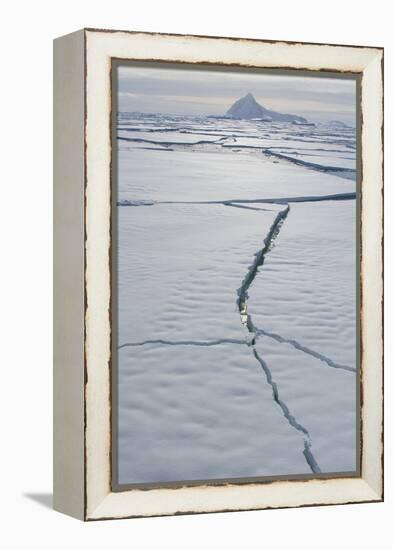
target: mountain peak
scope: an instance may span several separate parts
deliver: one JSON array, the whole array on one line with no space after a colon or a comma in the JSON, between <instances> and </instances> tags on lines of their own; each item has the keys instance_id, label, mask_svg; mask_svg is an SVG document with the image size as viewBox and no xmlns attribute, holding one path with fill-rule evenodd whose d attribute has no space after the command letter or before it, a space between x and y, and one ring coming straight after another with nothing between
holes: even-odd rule
<instances>
[{"instance_id":1,"label":"mountain peak","mask_svg":"<svg viewBox=\"0 0 393 550\"><path fill-rule=\"evenodd\" d=\"M234 102L232 106L227 111L226 115L236 119L252 119L257 118L270 121L293 122L293 121L303 123L308 122L305 118L297 115L285 114L270 110L258 103L252 93L250 92Z\"/></svg>"},{"instance_id":2,"label":"mountain peak","mask_svg":"<svg viewBox=\"0 0 393 550\"><path fill-rule=\"evenodd\" d=\"M239 101L246 103L259 105L254 96L251 92L249 92L238 100Z\"/></svg>"}]
</instances>

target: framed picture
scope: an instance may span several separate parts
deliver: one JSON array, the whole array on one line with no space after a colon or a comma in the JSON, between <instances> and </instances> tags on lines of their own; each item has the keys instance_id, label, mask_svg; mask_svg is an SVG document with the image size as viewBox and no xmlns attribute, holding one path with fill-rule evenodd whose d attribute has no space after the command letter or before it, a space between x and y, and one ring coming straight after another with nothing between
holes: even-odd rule
<instances>
[{"instance_id":1,"label":"framed picture","mask_svg":"<svg viewBox=\"0 0 393 550\"><path fill-rule=\"evenodd\" d=\"M54 53L55 218L54 503L56 510L87 520L381 501L383 497L383 264L383 50L379 48L85 29L55 40Z\"/></svg>"}]
</instances>

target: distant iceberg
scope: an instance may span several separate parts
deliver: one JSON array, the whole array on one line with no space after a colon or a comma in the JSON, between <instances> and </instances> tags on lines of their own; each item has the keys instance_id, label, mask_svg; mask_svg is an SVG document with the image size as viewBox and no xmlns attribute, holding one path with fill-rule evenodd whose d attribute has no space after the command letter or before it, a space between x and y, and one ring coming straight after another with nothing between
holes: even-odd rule
<instances>
[{"instance_id":1,"label":"distant iceberg","mask_svg":"<svg viewBox=\"0 0 393 550\"><path fill-rule=\"evenodd\" d=\"M316 126L315 123L309 122L301 122L297 120L293 120L292 123L293 125L308 126L314 127Z\"/></svg>"},{"instance_id":2,"label":"distant iceberg","mask_svg":"<svg viewBox=\"0 0 393 550\"><path fill-rule=\"evenodd\" d=\"M341 128L350 128L352 127L343 122L338 120L332 120L328 123L330 127Z\"/></svg>"},{"instance_id":3,"label":"distant iceberg","mask_svg":"<svg viewBox=\"0 0 393 550\"><path fill-rule=\"evenodd\" d=\"M226 113L226 116L237 119L255 119L265 121L292 122L303 123L307 123L307 119L298 115L286 114L267 109L257 102L252 94L249 93L238 100L230 107Z\"/></svg>"}]
</instances>

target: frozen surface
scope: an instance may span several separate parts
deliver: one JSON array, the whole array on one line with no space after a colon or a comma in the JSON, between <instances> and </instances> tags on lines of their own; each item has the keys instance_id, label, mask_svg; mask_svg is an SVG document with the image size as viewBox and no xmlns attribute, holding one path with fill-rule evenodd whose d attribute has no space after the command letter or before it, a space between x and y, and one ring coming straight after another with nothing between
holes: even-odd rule
<instances>
[{"instance_id":1,"label":"frozen surface","mask_svg":"<svg viewBox=\"0 0 393 550\"><path fill-rule=\"evenodd\" d=\"M256 210L218 205L157 205L153 207L119 208L118 214L119 226L119 266L118 270L119 284L118 296L119 312L118 345L130 341L199 339L244 338L245 332L239 320L239 314L236 303L236 293L255 251L260 248L279 208L275 205L269 205L268 209Z\"/></svg>"},{"instance_id":2,"label":"frozen surface","mask_svg":"<svg viewBox=\"0 0 393 550\"><path fill-rule=\"evenodd\" d=\"M119 434L118 447L119 483L131 483L345 472L356 470L356 200L356 145L354 129L337 125L304 126L285 123L123 113L119 115L118 150L118 416Z\"/></svg>"},{"instance_id":3,"label":"frozen surface","mask_svg":"<svg viewBox=\"0 0 393 550\"><path fill-rule=\"evenodd\" d=\"M150 344L145 346L122 348L119 355L120 373L119 397L122 408L119 417L119 483L129 483L223 478L228 477L263 476L309 473L309 469L302 453L303 445L300 434L292 429L271 397L270 387L247 345L223 344L210 347L191 345L169 346Z\"/></svg>"},{"instance_id":4,"label":"frozen surface","mask_svg":"<svg viewBox=\"0 0 393 550\"><path fill-rule=\"evenodd\" d=\"M119 149L119 175L121 183L118 200L121 204L126 200L176 201L216 201L271 198L297 196L310 196L343 193L356 190L354 183L334 175L321 173L316 176L314 171L295 167L289 162L281 162L273 157L267 157L260 153L219 148L211 148L203 147L199 150L186 150L160 151L138 148L127 150Z\"/></svg>"},{"instance_id":5,"label":"frozen surface","mask_svg":"<svg viewBox=\"0 0 393 550\"><path fill-rule=\"evenodd\" d=\"M317 203L292 204L289 212L272 249L267 255L262 269L249 291L248 311L256 327L290 340L295 340L303 345L328 357L338 364L356 368L356 257L355 224L356 208L355 201L325 201Z\"/></svg>"},{"instance_id":6,"label":"frozen surface","mask_svg":"<svg viewBox=\"0 0 393 550\"><path fill-rule=\"evenodd\" d=\"M286 405L297 422L308 431L302 434L306 442L309 443L312 454L321 471L325 473L336 472L350 472L356 470L356 378L351 371L331 367L317 359L294 348L290 344L278 342L265 336L260 336L255 345L257 352L269 369L273 380L277 385L279 397Z\"/></svg>"}]
</instances>

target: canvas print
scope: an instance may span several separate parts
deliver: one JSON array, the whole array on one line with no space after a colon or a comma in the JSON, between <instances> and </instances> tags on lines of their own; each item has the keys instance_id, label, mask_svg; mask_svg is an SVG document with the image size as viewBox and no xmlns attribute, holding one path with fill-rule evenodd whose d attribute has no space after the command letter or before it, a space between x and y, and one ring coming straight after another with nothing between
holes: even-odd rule
<instances>
[{"instance_id":1,"label":"canvas print","mask_svg":"<svg viewBox=\"0 0 393 550\"><path fill-rule=\"evenodd\" d=\"M358 429L359 408L357 186L359 158L356 78L337 74L253 71L160 64L119 63L114 69L113 188L114 196L113 303L113 429L114 483L120 488L139 484L160 485L167 483L357 475L359 460Z\"/></svg>"}]
</instances>

